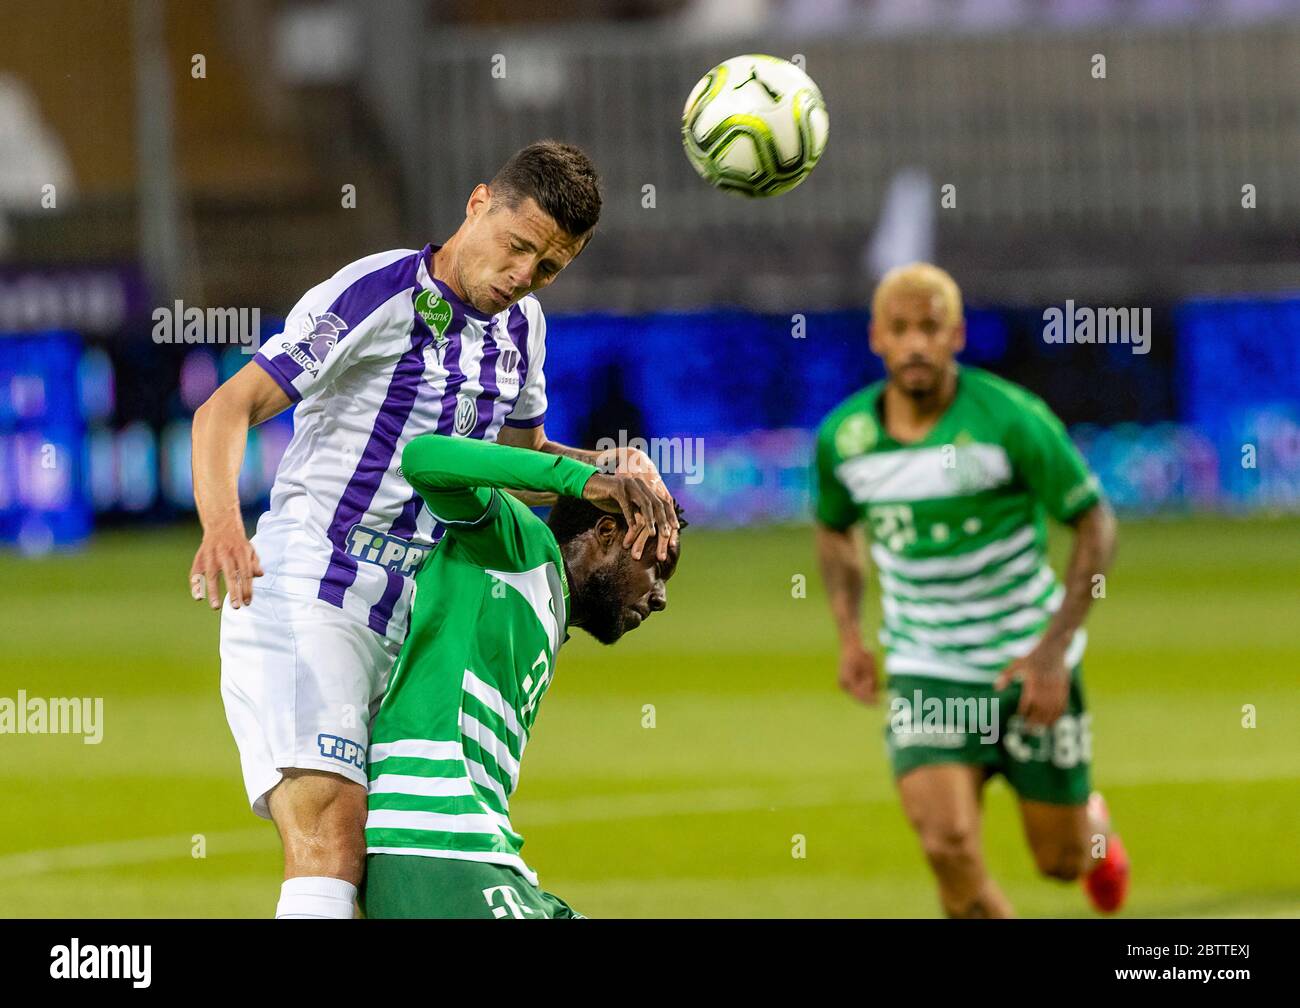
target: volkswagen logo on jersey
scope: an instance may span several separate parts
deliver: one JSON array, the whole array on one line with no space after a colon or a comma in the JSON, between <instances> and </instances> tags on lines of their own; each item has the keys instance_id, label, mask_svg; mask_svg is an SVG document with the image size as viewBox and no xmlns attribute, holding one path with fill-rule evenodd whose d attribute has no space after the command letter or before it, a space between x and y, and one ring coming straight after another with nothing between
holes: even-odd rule
<instances>
[{"instance_id":1,"label":"volkswagen logo on jersey","mask_svg":"<svg viewBox=\"0 0 1300 1008\"><path fill-rule=\"evenodd\" d=\"M467 396L459 396L456 409L454 427L455 433L464 436L469 435L475 427L477 420L477 405L474 398Z\"/></svg>"}]
</instances>

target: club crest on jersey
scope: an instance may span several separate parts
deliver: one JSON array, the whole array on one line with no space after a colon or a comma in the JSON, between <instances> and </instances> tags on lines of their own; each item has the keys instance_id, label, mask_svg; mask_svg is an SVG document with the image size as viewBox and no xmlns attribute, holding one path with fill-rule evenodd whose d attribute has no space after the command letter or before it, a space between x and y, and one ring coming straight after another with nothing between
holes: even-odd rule
<instances>
[{"instance_id":1,"label":"club crest on jersey","mask_svg":"<svg viewBox=\"0 0 1300 1008\"><path fill-rule=\"evenodd\" d=\"M872 417L866 413L857 413L849 416L838 427L835 434L835 443L836 449L841 458L847 458L868 452L874 447L878 439L877 425Z\"/></svg>"},{"instance_id":2,"label":"club crest on jersey","mask_svg":"<svg viewBox=\"0 0 1300 1008\"><path fill-rule=\"evenodd\" d=\"M469 435L477 424L477 404L473 397L462 395L458 397L455 415L454 427L455 433L464 436Z\"/></svg>"},{"instance_id":3,"label":"club crest on jersey","mask_svg":"<svg viewBox=\"0 0 1300 1008\"><path fill-rule=\"evenodd\" d=\"M443 351L450 339L444 334L452 321L452 309L450 304L436 292L424 289L417 297L415 303L415 310L434 336L432 347L441 365Z\"/></svg>"},{"instance_id":4,"label":"club crest on jersey","mask_svg":"<svg viewBox=\"0 0 1300 1008\"><path fill-rule=\"evenodd\" d=\"M512 346L501 349L499 360L501 375L499 382L500 388L512 387L517 388L519 384L518 368L521 356L519 350Z\"/></svg>"},{"instance_id":5,"label":"club crest on jersey","mask_svg":"<svg viewBox=\"0 0 1300 1008\"><path fill-rule=\"evenodd\" d=\"M951 458L952 482L957 492L964 494L974 493L1001 485L1008 479L1009 475L1004 453L991 454L979 447L955 442Z\"/></svg>"},{"instance_id":6,"label":"club crest on jersey","mask_svg":"<svg viewBox=\"0 0 1300 1008\"><path fill-rule=\"evenodd\" d=\"M288 355L313 375L349 325L332 312L326 312L318 316L309 315L301 321L298 341L288 348Z\"/></svg>"}]
</instances>

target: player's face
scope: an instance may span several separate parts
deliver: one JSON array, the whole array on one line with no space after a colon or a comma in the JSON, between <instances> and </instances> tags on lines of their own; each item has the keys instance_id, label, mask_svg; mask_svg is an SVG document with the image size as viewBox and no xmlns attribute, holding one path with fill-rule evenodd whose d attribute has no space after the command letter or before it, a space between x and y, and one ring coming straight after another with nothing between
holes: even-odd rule
<instances>
[{"instance_id":1,"label":"player's face","mask_svg":"<svg viewBox=\"0 0 1300 1008\"><path fill-rule=\"evenodd\" d=\"M960 319L949 321L943 298L937 293L902 293L886 298L880 317L872 319L870 335L871 349L881 358L892 382L907 395L922 396L934 393L953 366L954 358L964 345L964 327Z\"/></svg>"},{"instance_id":2,"label":"player's face","mask_svg":"<svg viewBox=\"0 0 1300 1008\"><path fill-rule=\"evenodd\" d=\"M623 548L620 531L601 565L591 572L584 586L582 627L603 644L613 644L626 633L637 628L655 612L664 610L667 605L666 583L675 573L680 547L670 547L668 558L662 562L656 560L657 546L653 538L647 543L639 560L633 558L630 550Z\"/></svg>"},{"instance_id":3,"label":"player's face","mask_svg":"<svg viewBox=\"0 0 1300 1008\"><path fill-rule=\"evenodd\" d=\"M522 199L514 209L494 201L487 186L479 185L470 198L458 256L458 285L472 306L486 314L496 314L528 294L548 286L579 252L589 236L573 236L564 231L531 197Z\"/></svg>"}]
</instances>

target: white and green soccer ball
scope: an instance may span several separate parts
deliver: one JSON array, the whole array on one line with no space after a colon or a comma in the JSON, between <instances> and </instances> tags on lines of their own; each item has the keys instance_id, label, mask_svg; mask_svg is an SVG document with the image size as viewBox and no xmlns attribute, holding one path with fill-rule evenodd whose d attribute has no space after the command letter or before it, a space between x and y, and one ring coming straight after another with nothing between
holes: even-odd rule
<instances>
[{"instance_id":1,"label":"white and green soccer ball","mask_svg":"<svg viewBox=\"0 0 1300 1008\"><path fill-rule=\"evenodd\" d=\"M752 197L767 197L787 191L798 185L818 163L827 142L829 119L819 88L800 67L770 55L749 54L730 58L707 72L690 93L683 114L682 132L686 155L698 173L714 187Z\"/></svg>"}]
</instances>

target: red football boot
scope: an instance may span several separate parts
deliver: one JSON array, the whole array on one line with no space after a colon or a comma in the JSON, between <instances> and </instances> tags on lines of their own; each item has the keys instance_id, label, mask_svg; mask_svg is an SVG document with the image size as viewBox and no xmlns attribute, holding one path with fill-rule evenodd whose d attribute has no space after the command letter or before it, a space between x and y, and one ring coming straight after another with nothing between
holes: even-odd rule
<instances>
[{"instance_id":1,"label":"red football boot","mask_svg":"<svg viewBox=\"0 0 1300 1008\"><path fill-rule=\"evenodd\" d=\"M1095 909L1102 914L1113 914L1123 906L1128 890L1130 874L1130 861L1119 837L1111 827L1108 809L1100 792L1095 792L1089 797L1088 808L1089 818L1094 827L1094 831L1105 835L1105 856L1095 862L1094 866L1083 878L1084 888Z\"/></svg>"}]
</instances>

